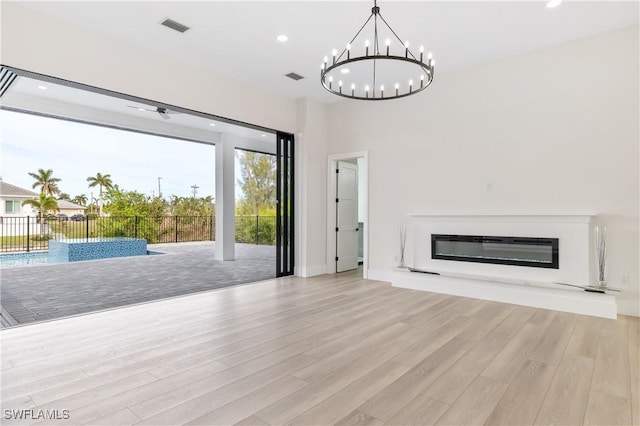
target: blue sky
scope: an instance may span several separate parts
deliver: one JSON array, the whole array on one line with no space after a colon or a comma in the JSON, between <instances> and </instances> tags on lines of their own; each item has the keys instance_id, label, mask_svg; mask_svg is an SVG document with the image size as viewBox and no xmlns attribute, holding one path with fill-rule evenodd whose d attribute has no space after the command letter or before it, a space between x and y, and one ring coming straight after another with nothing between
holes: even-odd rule
<instances>
[{"instance_id":1,"label":"blue sky","mask_svg":"<svg viewBox=\"0 0 640 426\"><path fill-rule=\"evenodd\" d=\"M197 196L215 195L215 146L207 145L77 123L0 110L1 135L0 146L0 174L4 181L30 190L33 180L27 173L36 171L40 168L54 170L54 176L62 179L59 185L60 189L72 197L85 193L89 199L92 191L98 196L98 188L88 188L86 178L97 173L110 174L114 183L127 190L134 190L148 194L157 193L158 177L162 177L161 186L163 195L192 196L191 185L199 185Z\"/></svg>"}]
</instances>

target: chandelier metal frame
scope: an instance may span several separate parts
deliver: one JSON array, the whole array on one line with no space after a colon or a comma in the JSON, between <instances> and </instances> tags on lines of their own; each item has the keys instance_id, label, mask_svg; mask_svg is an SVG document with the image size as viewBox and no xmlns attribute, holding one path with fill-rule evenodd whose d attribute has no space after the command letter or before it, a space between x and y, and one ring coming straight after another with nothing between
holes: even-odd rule
<instances>
[{"instance_id":1,"label":"chandelier metal frame","mask_svg":"<svg viewBox=\"0 0 640 426\"><path fill-rule=\"evenodd\" d=\"M420 47L419 60L409 48L408 42L404 42L391 27L383 17L377 4L377 0L374 0L374 5L368 18L352 39L337 57L337 50L333 51L331 64L325 56L321 69L321 83L325 89L334 94L342 97L359 100L386 100L402 98L419 93L428 87L433 81L435 69L435 62L430 53L426 56L428 61L424 62L424 49ZM408 90L402 92L397 82L394 88L389 89L386 94L383 85L377 91L376 78L377 61L399 61L413 64L421 68L422 74L418 85L414 88L413 81L409 79ZM372 61L372 74L373 82L370 94L369 87L365 85L364 96L358 93L353 85L349 88L343 90L342 80L335 84L332 76L326 77L330 72L348 64L363 61ZM390 54L390 42L387 38L385 55L380 53L380 45L378 37L378 17L404 47L404 56ZM370 55L369 44L365 45L365 56L351 56L351 47L353 43L371 20L373 17L374 23L373 51Z\"/></svg>"}]
</instances>

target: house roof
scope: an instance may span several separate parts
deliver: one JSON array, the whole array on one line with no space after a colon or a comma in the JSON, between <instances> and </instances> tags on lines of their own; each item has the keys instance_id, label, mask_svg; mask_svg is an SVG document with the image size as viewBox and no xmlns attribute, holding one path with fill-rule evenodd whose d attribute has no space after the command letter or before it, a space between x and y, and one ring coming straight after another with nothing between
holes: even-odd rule
<instances>
[{"instance_id":1,"label":"house roof","mask_svg":"<svg viewBox=\"0 0 640 426\"><path fill-rule=\"evenodd\" d=\"M60 210L65 209L84 209L87 207L65 200L57 200L57 205Z\"/></svg>"},{"instance_id":2,"label":"house roof","mask_svg":"<svg viewBox=\"0 0 640 426\"><path fill-rule=\"evenodd\" d=\"M0 196L5 197L14 197L27 198L38 197L38 193L22 188L0 180Z\"/></svg>"}]
</instances>

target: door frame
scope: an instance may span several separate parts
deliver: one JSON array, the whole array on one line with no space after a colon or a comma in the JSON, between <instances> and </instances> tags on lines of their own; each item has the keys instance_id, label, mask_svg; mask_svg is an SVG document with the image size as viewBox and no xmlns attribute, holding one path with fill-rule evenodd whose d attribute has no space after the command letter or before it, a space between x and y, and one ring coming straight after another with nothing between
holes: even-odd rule
<instances>
[{"instance_id":1,"label":"door frame","mask_svg":"<svg viewBox=\"0 0 640 426\"><path fill-rule=\"evenodd\" d=\"M363 278L368 278L369 251L368 249L369 231L369 214L368 189L369 175L368 150L348 153L328 155L327 183L327 227L326 231L327 239L326 273L331 274L336 274L336 234L335 230L336 226L336 187L337 183L336 172L338 161L361 159L361 165L364 169L362 173L362 180L363 194L358 193L358 197L362 198L364 213L363 246Z\"/></svg>"},{"instance_id":2,"label":"door frame","mask_svg":"<svg viewBox=\"0 0 640 426\"><path fill-rule=\"evenodd\" d=\"M295 158L295 138L293 134L278 131L276 146L277 169L276 176L276 278L294 274L295 260Z\"/></svg>"}]
</instances>

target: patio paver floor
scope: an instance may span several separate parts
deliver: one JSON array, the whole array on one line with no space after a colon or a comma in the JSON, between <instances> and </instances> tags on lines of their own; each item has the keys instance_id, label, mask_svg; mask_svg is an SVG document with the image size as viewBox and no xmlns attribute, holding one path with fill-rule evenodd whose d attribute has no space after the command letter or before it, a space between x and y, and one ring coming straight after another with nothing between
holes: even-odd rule
<instances>
[{"instance_id":1,"label":"patio paver floor","mask_svg":"<svg viewBox=\"0 0 640 426\"><path fill-rule=\"evenodd\" d=\"M94 261L12 268L1 270L0 300L2 305L2 311L7 313L19 324L36 322L156 300L240 284L275 278L276 251L274 246L259 246L236 243L236 261L215 261L215 242L193 242L195 243L157 244L147 246L150 251L164 254L99 260Z\"/></svg>"}]
</instances>

